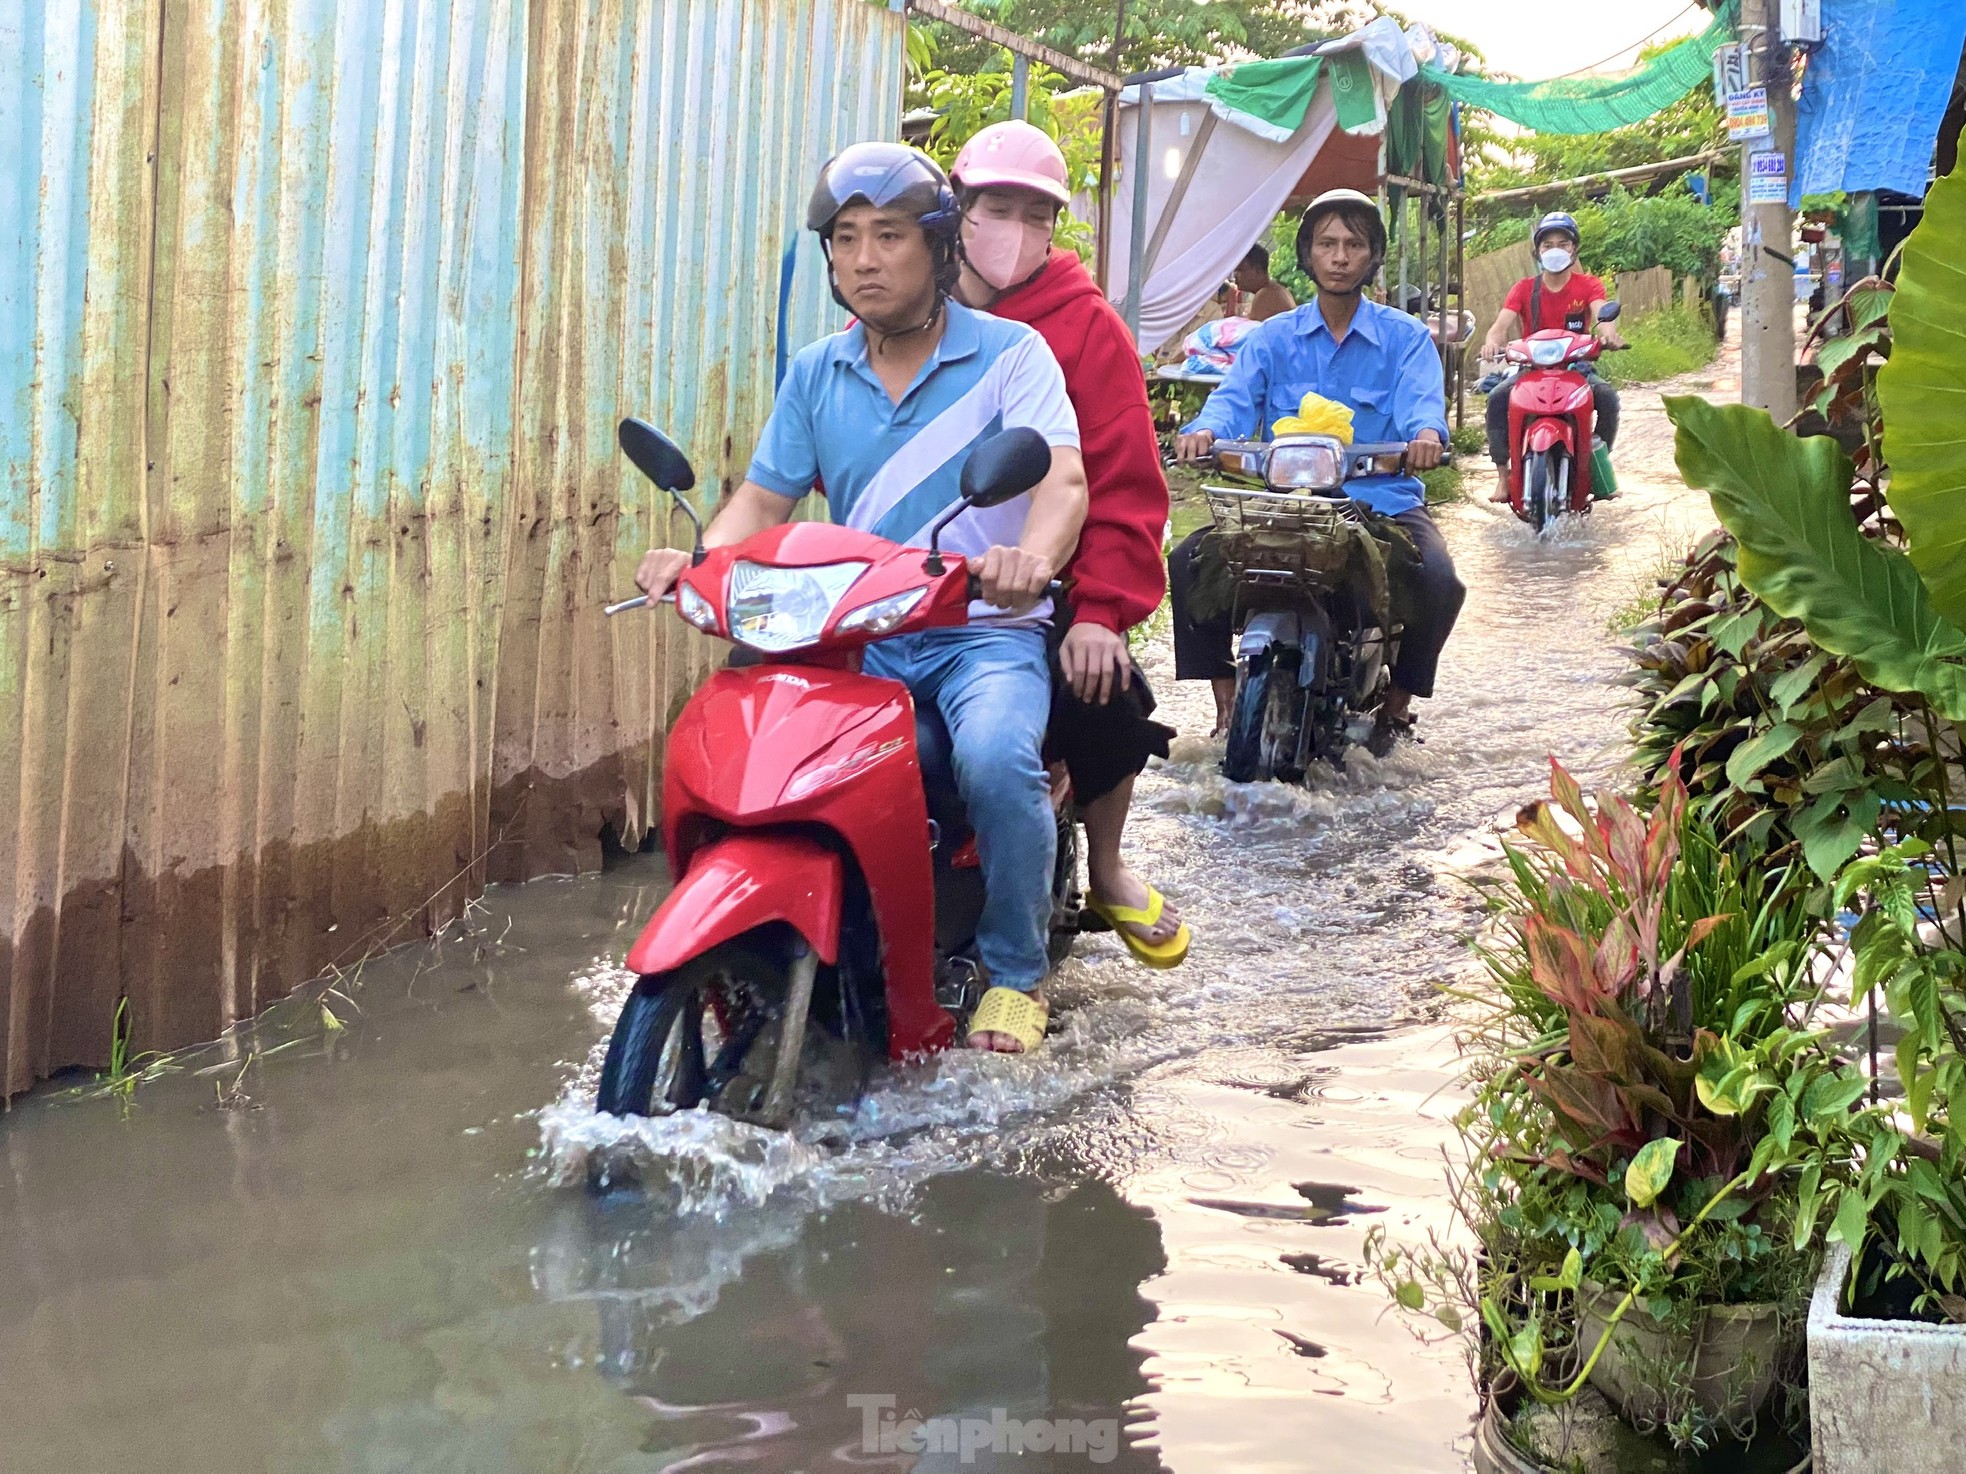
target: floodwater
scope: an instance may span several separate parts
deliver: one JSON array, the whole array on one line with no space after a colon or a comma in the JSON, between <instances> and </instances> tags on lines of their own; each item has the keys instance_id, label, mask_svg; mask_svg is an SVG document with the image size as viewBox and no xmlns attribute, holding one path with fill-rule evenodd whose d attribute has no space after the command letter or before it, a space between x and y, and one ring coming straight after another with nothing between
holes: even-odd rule
<instances>
[{"instance_id":1,"label":"floodwater","mask_svg":"<svg viewBox=\"0 0 1966 1474\"><path fill-rule=\"evenodd\" d=\"M1458 1345L1415 1333L1363 1268L1361 1241L1374 1224L1409 1242L1452 1230L1442 1184L1454 1063L1438 990L1473 973L1466 944L1481 911L1466 882L1556 756L1591 777L1610 772L1624 718L1608 616L1708 523L1702 501L1667 482L1656 406L1632 403L1624 498L1546 545L1480 504L1441 518L1472 594L1419 745L1300 790L1225 785L1197 736L1142 780L1134 836L1142 867L1188 912L1199 936L1189 965L1162 975L1133 966L1110 938L1090 938L1056 982L1056 1036L1035 1061L958 1056L882 1084L842 1133L785 1139L697 1116L624 1128L591 1112L593 1074L628 977L615 965L665 883L655 856L629 857L602 875L501 889L439 942L391 954L336 994L309 993L125 1098L47 1087L0 1122L0 1471L633 1474L688 1470L1451 1470L1463 1467L1473 1398ZM585 1191L585 1155L601 1145L647 1158L654 1196ZM1206 691L1172 688L1162 647L1149 663L1183 732L1207 730ZM931 1420L929 1452L903 1435Z\"/></svg>"}]
</instances>

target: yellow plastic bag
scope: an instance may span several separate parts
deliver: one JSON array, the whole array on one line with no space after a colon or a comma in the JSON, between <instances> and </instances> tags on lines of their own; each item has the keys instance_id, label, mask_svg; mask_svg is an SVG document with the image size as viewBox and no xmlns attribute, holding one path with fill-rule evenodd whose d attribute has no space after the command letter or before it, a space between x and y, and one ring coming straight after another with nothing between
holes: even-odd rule
<instances>
[{"instance_id":1,"label":"yellow plastic bag","mask_svg":"<svg viewBox=\"0 0 1966 1474\"><path fill-rule=\"evenodd\" d=\"M1273 436L1316 434L1334 436L1344 445L1352 445L1354 438L1352 408L1313 393L1305 394L1296 416L1286 416L1273 424Z\"/></svg>"}]
</instances>

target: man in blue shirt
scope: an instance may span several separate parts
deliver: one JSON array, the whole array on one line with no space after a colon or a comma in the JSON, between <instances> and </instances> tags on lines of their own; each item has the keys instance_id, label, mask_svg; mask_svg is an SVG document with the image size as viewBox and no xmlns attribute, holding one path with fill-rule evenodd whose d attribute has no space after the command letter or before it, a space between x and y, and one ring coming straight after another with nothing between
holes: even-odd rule
<instances>
[{"instance_id":1,"label":"man in blue shirt","mask_svg":"<svg viewBox=\"0 0 1966 1474\"><path fill-rule=\"evenodd\" d=\"M1177 454L1186 461L1207 456L1216 438L1267 439L1276 421L1296 414L1306 393L1350 406L1357 443L1406 442L1406 467L1425 471L1441 464L1447 437L1442 363L1423 322L1362 296L1384 260L1387 237L1375 202L1355 190L1332 190L1314 200L1299 225L1298 262L1319 288L1314 301L1265 321L1244 340L1226 379L1177 439ZM1413 697L1431 697L1439 658L1466 596L1441 535L1425 509L1424 487L1415 475L1388 473L1348 482L1348 494L1404 528L1418 555L1413 603L1379 721L1386 734L1410 730ZM1193 555L1205 530L1188 538L1170 557L1177 679L1212 679L1216 690L1218 731L1226 727L1235 681L1229 622L1192 617Z\"/></svg>"},{"instance_id":2,"label":"man in blue shirt","mask_svg":"<svg viewBox=\"0 0 1966 1474\"><path fill-rule=\"evenodd\" d=\"M941 545L968 558L984 594L966 626L913 633L869 646L862 669L906 683L918 705L937 709L950 735L953 772L976 836L987 894L976 945L992 984L971 1020L971 1047L1019 1053L1041 1040L1049 1012L1038 990L1046 972L1056 834L1042 749L1052 689L1044 632L1046 586L1073 554L1088 501L1077 423L1057 361L1035 330L955 303L957 202L944 173L926 155L900 144L863 142L828 163L810 201L807 224L824 242L836 299L857 317L854 325L799 352L787 375L744 481L706 529L705 546L728 546L789 520L800 498L820 486L833 520L905 544L924 545L933 522L958 501L961 468L975 444L1004 429L1034 427L1052 447L1051 473L1034 490L998 507L973 510L952 524ZM691 561L687 551L660 548L645 555L635 579L652 600L668 590Z\"/></svg>"}]
</instances>

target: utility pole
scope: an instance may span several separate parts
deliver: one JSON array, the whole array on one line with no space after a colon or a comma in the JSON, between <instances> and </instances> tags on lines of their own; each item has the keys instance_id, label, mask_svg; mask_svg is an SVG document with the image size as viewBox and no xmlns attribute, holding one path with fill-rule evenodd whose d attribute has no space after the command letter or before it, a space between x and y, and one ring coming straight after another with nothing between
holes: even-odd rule
<instances>
[{"instance_id":1,"label":"utility pole","mask_svg":"<svg viewBox=\"0 0 1966 1474\"><path fill-rule=\"evenodd\" d=\"M1739 35L1749 59L1749 85L1766 88L1771 137L1743 142L1740 179L1742 186L1742 397L1745 404L1767 410L1778 424L1785 424L1796 414L1795 349L1794 223L1785 192L1780 203L1753 203L1754 156L1774 152L1785 162L1784 181L1794 175L1795 114L1789 53L1780 36L1778 0L1742 0Z\"/></svg>"}]
</instances>

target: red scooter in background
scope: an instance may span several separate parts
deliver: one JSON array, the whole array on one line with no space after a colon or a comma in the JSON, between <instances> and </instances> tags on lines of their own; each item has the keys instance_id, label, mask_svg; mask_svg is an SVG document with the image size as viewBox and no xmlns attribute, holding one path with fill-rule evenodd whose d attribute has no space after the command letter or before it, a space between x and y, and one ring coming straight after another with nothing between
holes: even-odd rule
<instances>
[{"instance_id":1,"label":"red scooter in background","mask_svg":"<svg viewBox=\"0 0 1966 1474\"><path fill-rule=\"evenodd\" d=\"M1592 334L1547 328L1508 344L1505 355L1508 362L1528 366L1509 388L1510 505L1540 536L1559 515L1588 513L1593 499L1595 409L1588 375L1578 366L1595 361L1608 347ZM1619 303L1606 302L1597 313L1600 323L1617 319Z\"/></svg>"},{"instance_id":2,"label":"red scooter in background","mask_svg":"<svg viewBox=\"0 0 1966 1474\"><path fill-rule=\"evenodd\" d=\"M913 701L901 683L860 673L860 650L880 638L966 623L978 583L959 557L936 551L943 528L969 508L997 506L1029 491L1049 472L1051 450L1038 432L1022 428L997 435L973 451L961 472L962 501L934 526L926 552L847 527L806 521L765 530L734 546L704 551L699 527L695 562L665 598L692 627L740 646L739 656L692 695L667 740L662 831L675 884L626 958L638 978L609 1044L597 1095L598 1110L618 1115L660 1114L702 1106L763 1125L783 1127L801 1106L838 1104L859 1094L876 1059L905 1060L952 1046L983 991L973 942L985 895L974 843L952 794L925 794ZM622 450L659 487L674 494L695 485L684 453L652 426L630 418L619 427ZM1077 836L1068 807L1060 807L1051 954L1061 961L1078 929ZM639 597L608 607L609 615L648 603Z\"/></svg>"}]
</instances>

